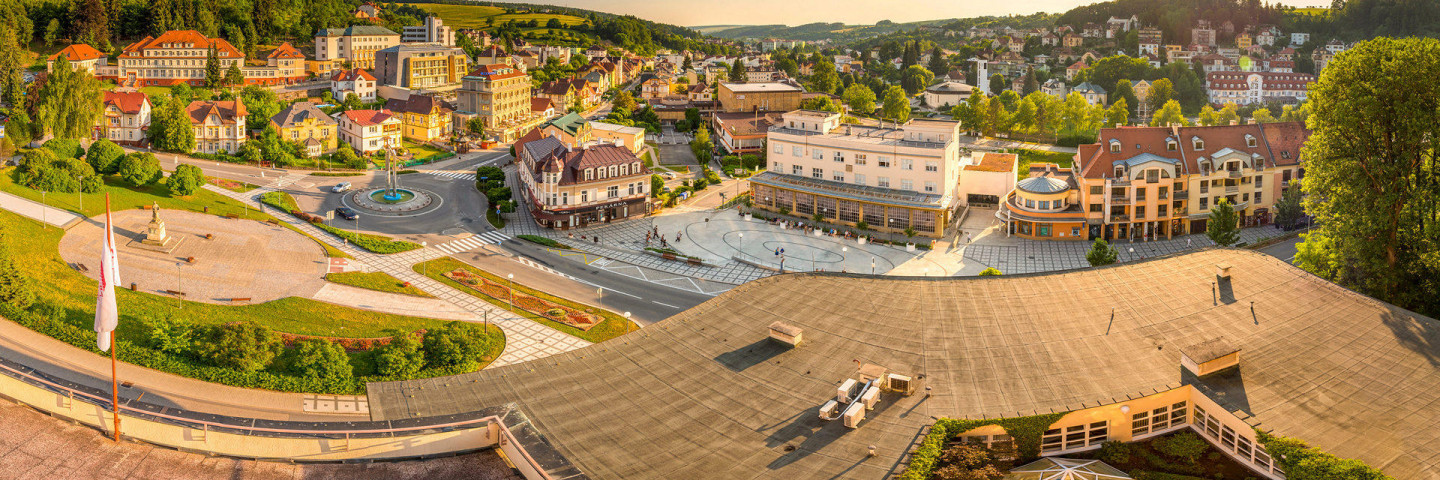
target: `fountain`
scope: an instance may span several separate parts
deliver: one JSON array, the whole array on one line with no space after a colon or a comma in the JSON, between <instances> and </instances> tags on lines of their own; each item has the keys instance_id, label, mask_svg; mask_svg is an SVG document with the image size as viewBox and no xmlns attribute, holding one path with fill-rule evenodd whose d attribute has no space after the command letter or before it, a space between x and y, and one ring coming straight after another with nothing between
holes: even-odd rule
<instances>
[{"instance_id":1,"label":"fountain","mask_svg":"<svg viewBox=\"0 0 1440 480\"><path fill-rule=\"evenodd\" d=\"M385 153L385 186L359 190L345 197L346 205L369 214L389 216L400 216L420 214L438 207L437 196L430 192L421 189L400 187L398 179L399 167L392 154L388 144Z\"/></svg>"}]
</instances>

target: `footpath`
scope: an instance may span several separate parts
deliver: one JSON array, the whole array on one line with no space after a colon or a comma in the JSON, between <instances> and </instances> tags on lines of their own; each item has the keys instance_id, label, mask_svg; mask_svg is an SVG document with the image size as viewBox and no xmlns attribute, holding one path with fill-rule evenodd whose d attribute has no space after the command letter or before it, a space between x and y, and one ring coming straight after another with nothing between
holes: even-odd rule
<instances>
[{"instance_id":1,"label":"footpath","mask_svg":"<svg viewBox=\"0 0 1440 480\"><path fill-rule=\"evenodd\" d=\"M0 208L34 220L64 229L69 227L81 220L80 216L69 211L44 205L12 194L0 192Z\"/></svg>"}]
</instances>

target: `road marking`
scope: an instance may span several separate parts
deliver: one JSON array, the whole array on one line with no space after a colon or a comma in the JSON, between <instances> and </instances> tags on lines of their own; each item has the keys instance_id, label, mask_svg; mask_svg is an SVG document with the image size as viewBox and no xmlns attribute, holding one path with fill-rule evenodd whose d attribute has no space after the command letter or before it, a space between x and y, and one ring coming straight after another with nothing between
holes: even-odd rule
<instances>
[{"instance_id":1,"label":"road marking","mask_svg":"<svg viewBox=\"0 0 1440 480\"><path fill-rule=\"evenodd\" d=\"M432 175L462 180L476 181L476 173L466 173L450 171L429 171L428 173Z\"/></svg>"},{"instance_id":2,"label":"road marking","mask_svg":"<svg viewBox=\"0 0 1440 480\"><path fill-rule=\"evenodd\" d=\"M491 243L500 244L511 237L498 231L490 231L463 239L453 241L431 247L448 255L469 251Z\"/></svg>"},{"instance_id":3,"label":"road marking","mask_svg":"<svg viewBox=\"0 0 1440 480\"><path fill-rule=\"evenodd\" d=\"M675 306L656 301L652 301L652 303L668 307L675 309L680 309L680 307Z\"/></svg>"}]
</instances>

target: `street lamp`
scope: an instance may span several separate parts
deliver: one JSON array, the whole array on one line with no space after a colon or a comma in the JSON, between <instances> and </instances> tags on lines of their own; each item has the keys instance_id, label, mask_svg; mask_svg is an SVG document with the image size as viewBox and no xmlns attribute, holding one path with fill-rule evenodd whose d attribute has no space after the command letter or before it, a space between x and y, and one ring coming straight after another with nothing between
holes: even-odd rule
<instances>
[{"instance_id":1,"label":"street lamp","mask_svg":"<svg viewBox=\"0 0 1440 480\"><path fill-rule=\"evenodd\" d=\"M47 192L42 189L42 229L48 230L48 222L46 212L48 210L48 206L46 204L45 197Z\"/></svg>"},{"instance_id":2,"label":"street lamp","mask_svg":"<svg viewBox=\"0 0 1440 480\"><path fill-rule=\"evenodd\" d=\"M744 254L743 245L743 239L744 237L743 232L739 232L741 233L738 233L740 241L740 254L743 259Z\"/></svg>"},{"instance_id":3,"label":"street lamp","mask_svg":"<svg viewBox=\"0 0 1440 480\"><path fill-rule=\"evenodd\" d=\"M83 180L81 176L77 175L77 183L80 188L76 189L79 197L79 205L82 216L84 211L83 204L83 184L79 184Z\"/></svg>"},{"instance_id":4,"label":"street lamp","mask_svg":"<svg viewBox=\"0 0 1440 480\"><path fill-rule=\"evenodd\" d=\"M509 301L509 309L513 314L514 310L513 284L513 280L514 276L512 272L511 274L507 274L508 279Z\"/></svg>"},{"instance_id":5,"label":"street lamp","mask_svg":"<svg viewBox=\"0 0 1440 480\"><path fill-rule=\"evenodd\" d=\"M876 270L876 257L872 256L871 266L872 268L872 275L874 275Z\"/></svg>"},{"instance_id":6,"label":"street lamp","mask_svg":"<svg viewBox=\"0 0 1440 480\"><path fill-rule=\"evenodd\" d=\"M183 309L183 304L181 300L181 287L182 283L181 278L181 270L182 262L176 262L177 282L177 287L175 296L177 300L177 309Z\"/></svg>"}]
</instances>

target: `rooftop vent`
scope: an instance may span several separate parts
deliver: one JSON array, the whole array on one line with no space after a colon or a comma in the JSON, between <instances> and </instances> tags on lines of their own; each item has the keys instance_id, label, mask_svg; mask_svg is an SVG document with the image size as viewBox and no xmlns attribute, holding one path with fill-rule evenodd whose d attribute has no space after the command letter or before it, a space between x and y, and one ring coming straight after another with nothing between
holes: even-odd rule
<instances>
[{"instance_id":1,"label":"rooftop vent","mask_svg":"<svg viewBox=\"0 0 1440 480\"><path fill-rule=\"evenodd\" d=\"M1181 349L1181 361L1182 367L1198 376L1204 376L1239 365L1240 355L1240 348L1231 343L1224 337L1216 337Z\"/></svg>"},{"instance_id":2,"label":"rooftop vent","mask_svg":"<svg viewBox=\"0 0 1440 480\"><path fill-rule=\"evenodd\" d=\"M798 346L802 339L803 329L781 322L777 321L769 325L769 338L794 346Z\"/></svg>"},{"instance_id":3,"label":"rooftop vent","mask_svg":"<svg viewBox=\"0 0 1440 480\"><path fill-rule=\"evenodd\" d=\"M1216 276L1220 279L1225 280L1229 280L1231 276L1231 265L1222 263L1222 264L1216 264L1217 270Z\"/></svg>"}]
</instances>

